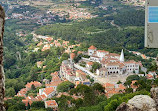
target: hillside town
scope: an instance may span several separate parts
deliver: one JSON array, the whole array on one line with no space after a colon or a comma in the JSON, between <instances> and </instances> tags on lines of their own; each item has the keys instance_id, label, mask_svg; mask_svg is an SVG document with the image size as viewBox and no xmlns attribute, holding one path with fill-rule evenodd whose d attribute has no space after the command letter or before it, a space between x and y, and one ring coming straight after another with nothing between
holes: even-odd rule
<instances>
[{"instance_id":1,"label":"hillside town","mask_svg":"<svg viewBox=\"0 0 158 111\"><path fill-rule=\"evenodd\" d=\"M130 4L131 4L135 6L145 6L145 0L119 0L123 2L123 3Z\"/></svg>"},{"instance_id":2,"label":"hillside town","mask_svg":"<svg viewBox=\"0 0 158 111\"><path fill-rule=\"evenodd\" d=\"M51 37L46 36L36 35L35 33L31 33L33 34L33 39L36 41L40 40L32 51L34 52L50 50L51 47L62 47L65 49L64 53L66 53L70 55L70 59L69 57L68 60L63 60L59 71L53 72L50 74L51 78L51 81L47 79L44 78L42 82L37 81L33 81L29 82L25 85L25 88L23 88L14 96L23 97L22 101L25 105L26 107L31 106L32 103L36 101L44 101L45 108L51 108L55 111L59 110L58 109L58 103L54 100L49 100L54 97L58 98L62 96L63 95L70 96L75 99L82 98L84 98L82 96L78 95L70 95L69 93L65 92L59 92L57 91L57 87L62 83L66 81L72 82L75 86L76 87L80 84L86 85L89 86L94 83L99 83L104 87L105 95L108 99L109 98L115 94L124 93L127 87L124 84L125 81L122 81L119 83L115 81L106 81L107 79L111 79L111 77L114 77L114 79L124 76L125 79L130 75L146 76L146 78L150 80L151 79L157 78L156 73L154 72L149 72L148 74L144 75L145 74L140 74L140 71L143 66L141 62L142 61L126 60L125 60L123 48L120 54L112 53L108 51L104 50L100 50L98 49L94 46L93 45L89 47L87 51L77 51L72 48L81 46L79 45L81 44L71 45L70 45L69 41L66 41L59 39L56 40ZM43 61L38 61L36 64L38 68L42 68L43 69L47 67L48 66L43 65ZM135 92L138 87L134 85L137 81L133 80L130 86ZM33 90L37 90L37 94L33 95L28 94L28 93ZM79 56L80 55L84 55L76 62L75 63L75 58ZM98 69L94 69L94 64L99 66L96 68ZM72 107L72 103L68 103L71 105L68 107ZM101 82L100 79L104 79ZM11 98L7 98L5 99L9 99Z\"/></svg>"},{"instance_id":3,"label":"hillside town","mask_svg":"<svg viewBox=\"0 0 158 111\"><path fill-rule=\"evenodd\" d=\"M0 2L6 14L5 18L6 22L4 37L4 61L5 83L4 100L4 105L6 111L90 111L117 111L119 104L123 111L122 104L128 104L128 101L138 95L148 96L152 98L151 89L158 87L158 50L145 48L143 43L144 37L144 12L145 0L63 0L26 0L22 1L16 0L2 0ZM138 105L146 109L147 105L148 104ZM158 95L155 91L153 95ZM144 109L140 111L150 111ZM132 102L137 104L137 101ZM0 101L0 107L2 103Z\"/></svg>"}]
</instances>

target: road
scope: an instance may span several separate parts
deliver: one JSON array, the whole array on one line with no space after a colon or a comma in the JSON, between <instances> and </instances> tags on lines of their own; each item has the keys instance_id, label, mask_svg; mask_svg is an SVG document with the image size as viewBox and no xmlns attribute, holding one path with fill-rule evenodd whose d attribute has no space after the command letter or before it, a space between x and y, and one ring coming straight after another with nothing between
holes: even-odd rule
<instances>
[{"instance_id":1,"label":"road","mask_svg":"<svg viewBox=\"0 0 158 111\"><path fill-rule=\"evenodd\" d=\"M112 26L117 27L120 31L121 29L121 27L115 24L113 19L111 22L110 22Z\"/></svg>"}]
</instances>

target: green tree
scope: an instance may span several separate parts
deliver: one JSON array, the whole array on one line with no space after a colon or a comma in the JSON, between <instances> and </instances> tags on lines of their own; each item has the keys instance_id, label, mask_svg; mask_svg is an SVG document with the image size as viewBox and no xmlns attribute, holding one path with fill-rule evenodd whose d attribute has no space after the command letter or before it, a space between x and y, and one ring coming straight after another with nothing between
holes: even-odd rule
<instances>
[{"instance_id":1,"label":"green tree","mask_svg":"<svg viewBox=\"0 0 158 111\"><path fill-rule=\"evenodd\" d=\"M92 67L91 71L94 72L101 67L101 64L97 63L99 62L94 62L92 66Z\"/></svg>"},{"instance_id":2,"label":"green tree","mask_svg":"<svg viewBox=\"0 0 158 111\"><path fill-rule=\"evenodd\" d=\"M127 77L126 81L140 80L139 79L141 78L137 75L131 75Z\"/></svg>"},{"instance_id":3,"label":"green tree","mask_svg":"<svg viewBox=\"0 0 158 111\"><path fill-rule=\"evenodd\" d=\"M93 90L99 93L104 93L104 89L105 90L103 86L102 85L98 83L94 83L92 86Z\"/></svg>"},{"instance_id":4,"label":"green tree","mask_svg":"<svg viewBox=\"0 0 158 111\"><path fill-rule=\"evenodd\" d=\"M31 90L35 90L36 89L34 84L32 84L31 89Z\"/></svg>"},{"instance_id":5,"label":"green tree","mask_svg":"<svg viewBox=\"0 0 158 111\"><path fill-rule=\"evenodd\" d=\"M31 108L45 108L44 102L42 101L35 101L31 104Z\"/></svg>"},{"instance_id":6,"label":"green tree","mask_svg":"<svg viewBox=\"0 0 158 111\"><path fill-rule=\"evenodd\" d=\"M5 95L8 97L12 97L15 96L16 92L15 92L14 88L11 87L5 91Z\"/></svg>"},{"instance_id":7,"label":"green tree","mask_svg":"<svg viewBox=\"0 0 158 111\"><path fill-rule=\"evenodd\" d=\"M57 86L57 91L60 92L66 92L70 90L72 88L74 88L74 84L68 81L65 81L63 82Z\"/></svg>"},{"instance_id":8,"label":"green tree","mask_svg":"<svg viewBox=\"0 0 158 111\"><path fill-rule=\"evenodd\" d=\"M125 91L127 93L133 93L133 89L131 88L126 88Z\"/></svg>"}]
</instances>

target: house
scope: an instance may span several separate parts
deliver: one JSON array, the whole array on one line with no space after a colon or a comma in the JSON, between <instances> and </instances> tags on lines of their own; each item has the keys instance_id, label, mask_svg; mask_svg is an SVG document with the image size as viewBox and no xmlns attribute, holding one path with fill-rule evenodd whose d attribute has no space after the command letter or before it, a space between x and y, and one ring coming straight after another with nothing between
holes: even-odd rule
<instances>
[{"instance_id":1,"label":"house","mask_svg":"<svg viewBox=\"0 0 158 111\"><path fill-rule=\"evenodd\" d=\"M57 102L54 100L47 100L49 101L45 101L45 108L53 108L54 110L55 111L57 110L58 106Z\"/></svg>"},{"instance_id":2,"label":"house","mask_svg":"<svg viewBox=\"0 0 158 111\"><path fill-rule=\"evenodd\" d=\"M119 60L120 59L120 55L115 53L110 53L109 56L111 58L115 58Z\"/></svg>"},{"instance_id":3,"label":"house","mask_svg":"<svg viewBox=\"0 0 158 111\"><path fill-rule=\"evenodd\" d=\"M25 105L27 107L29 103L30 105L30 107L33 102L30 100L23 99L22 101Z\"/></svg>"},{"instance_id":4,"label":"house","mask_svg":"<svg viewBox=\"0 0 158 111\"><path fill-rule=\"evenodd\" d=\"M49 42L50 42L54 39L50 37L48 37L44 39L47 40Z\"/></svg>"},{"instance_id":5,"label":"house","mask_svg":"<svg viewBox=\"0 0 158 111\"><path fill-rule=\"evenodd\" d=\"M75 81L76 85L81 84L88 85L89 87L90 83L90 80L88 79L87 78L86 72L85 74L84 72L80 70L76 70L76 76Z\"/></svg>"},{"instance_id":6,"label":"house","mask_svg":"<svg viewBox=\"0 0 158 111\"><path fill-rule=\"evenodd\" d=\"M42 51L49 50L50 49L50 45L48 44L44 45L44 47L42 49Z\"/></svg>"},{"instance_id":7,"label":"house","mask_svg":"<svg viewBox=\"0 0 158 111\"><path fill-rule=\"evenodd\" d=\"M56 92L53 87L48 87L50 88L45 88L39 89L39 95L41 95L41 98L45 100L45 99L53 97L56 93Z\"/></svg>"},{"instance_id":8,"label":"house","mask_svg":"<svg viewBox=\"0 0 158 111\"><path fill-rule=\"evenodd\" d=\"M62 46L60 42L55 42L55 46L57 47L61 47Z\"/></svg>"},{"instance_id":9,"label":"house","mask_svg":"<svg viewBox=\"0 0 158 111\"><path fill-rule=\"evenodd\" d=\"M64 79L69 80L69 81L74 83L75 81L75 79L76 75L74 70L73 65L69 60L64 60L61 65L60 68L60 73L59 73L61 78Z\"/></svg>"},{"instance_id":10,"label":"house","mask_svg":"<svg viewBox=\"0 0 158 111\"><path fill-rule=\"evenodd\" d=\"M104 86L106 88L114 88L116 86L113 84L109 83L105 83Z\"/></svg>"},{"instance_id":11,"label":"house","mask_svg":"<svg viewBox=\"0 0 158 111\"><path fill-rule=\"evenodd\" d=\"M108 70L106 68L102 67L102 68L96 70L96 74L101 77L104 77L108 75Z\"/></svg>"},{"instance_id":12,"label":"house","mask_svg":"<svg viewBox=\"0 0 158 111\"><path fill-rule=\"evenodd\" d=\"M27 91L31 90L32 85L36 86L35 87L35 88L40 87L43 85L39 82L37 81L33 81L31 82L26 84L25 86L27 90Z\"/></svg>"},{"instance_id":13,"label":"house","mask_svg":"<svg viewBox=\"0 0 158 111\"><path fill-rule=\"evenodd\" d=\"M43 62L42 61L38 61L37 63L37 67L40 68L42 68Z\"/></svg>"},{"instance_id":14,"label":"house","mask_svg":"<svg viewBox=\"0 0 158 111\"><path fill-rule=\"evenodd\" d=\"M133 89L134 93L138 87L137 85L136 87L135 83L137 82L137 80L133 80L131 84L131 88Z\"/></svg>"},{"instance_id":15,"label":"house","mask_svg":"<svg viewBox=\"0 0 158 111\"><path fill-rule=\"evenodd\" d=\"M107 62L109 63L105 63L104 62L103 67L107 69L108 73L108 75L113 74L120 74L120 66L119 62Z\"/></svg>"},{"instance_id":16,"label":"house","mask_svg":"<svg viewBox=\"0 0 158 111\"><path fill-rule=\"evenodd\" d=\"M83 52L82 51L78 51L77 54L80 55L78 54L83 54Z\"/></svg>"},{"instance_id":17,"label":"house","mask_svg":"<svg viewBox=\"0 0 158 111\"><path fill-rule=\"evenodd\" d=\"M39 46L44 45L42 44L44 43L40 42L36 45Z\"/></svg>"},{"instance_id":18,"label":"house","mask_svg":"<svg viewBox=\"0 0 158 111\"><path fill-rule=\"evenodd\" d=\"M114 95L114 94L123 93L125 90L126 89L124 85L122 84L117 84L105 83L104 86L105 86L105 90L106 94L105 94L108 98Z\"/></svg>"},{"instance_id":19,"label":"house","mask_svg":"<svg viewBox=\"0 0 158 111\"><path fill-rule=\"evenodd\" d=\"M76 54L75 53L71 53L70 55L70 59L73 60L76 56Z\"/></svg>"},{"instance_id":20,"label":"house","mask_svg":"<svg viewBox=\"0 0 158 111\"><path fill-rule=\"evenodd\" d=\"M56 92L56 90L58 85L62 83L64 81L55 81L57 82L52 82L49 84L45 84L46 88L53 87Z\"/></svg>"},{"instance_id":21,"label":"house","mask_svg":"<svg viewBox=\"0 0 158 111\"><path fill-rule=\"evenodd\" d=\"M118 94L117 90L116 92L115 89L113 89L108 91L107 91L105 95L106 95L107 98L109 98L113 96L114 94Z\"/></svg>"},{"instance_id":22,"label":"house","mask_svg":"<svg viewBox=\"0 0 158 111\"><path fill-rule=\"evenodd\" d=\"M93 62L87 62L86 65L86 67L90 70L92 68Z\"/></svg>"},{"instance_id":23,"label":"house","mask_svg":"<svg viewBox=\"0 0 158 111\"><path fill-rule=\"evenodd\" d=\"M97 56L101 58L101 60L104 56L109 54L109 51L101 50L97 50L96 52Z\"/></svg>"},{"instance_id":24,"label":"house","mask_svg":"<svg viewBox=\"0 0 158 111\"><path fill-rule=\"evenodd\" d=\"M40 48L34 48L33 52L37 52Z\"/></svg>"},{"instance_id":25,"label":"house","mask_svg":"<svg viewBox=\"0 0 158 111\"><path fill-rule=\"evenodd\" d=\"M151 71L149 72L148 73L147 78L150 79L154 79L158 77L155 71ZM149 76L150 74L150 78Z\"/></svg>"},{"instance_id":26,"label":"house","mask_svg":"<svg viewBox=\"0 0 158 111\"><path fill-rule=\"evenodd\" d=\"M148 79L154 79L154 76L151 74L147 74L146 77ZM156 76L155 75L155 77L156 77Z\"/></svg>"},{"instance_id":27,"label":"house","mask_svg":"<svg viewBox=\"0 0 158 111\"><path fill-rule=\"evenodd\" d=\"M99 64L101 60L102 59L97 56L96 57L96 53L94 53L91 57L90 55L90 60L94 62L99 62Z\"/></svg>"},{"instance_id":28,"label":"house","mask_svg":"<svg viewBox=\"0 0 158 111\"><path fill-rule=\"evenodd\" d=\"M24 106L28 106L29 103L31 107L31 104L35 101L37 100L32 96L29 96L22 100L22 102L26 105Z\"/></svg>"},{"instance_id":29,"label":"house","mask_svg":"<svg viewBox=\"0 0 158 111\"><path fill-rule=\"evenodd\" d=\"M88 49L88 54L89 56L93 55L93 53L98 49L96 47L92 45L92 47L91 45Z\"/></svg>"},{"instance_id":30,"label":"house","mask_svg":"<svg viewBox=\"0 0 158 111\"><path fill-rule=\"evenodd\" d=\"M58 85L62 83L63 82L60 77L59 78L58 72L53 72L55 73L51 73L52 79L50 83L46 84L45 83L46 88L53 87L56 92L56 90Z\"/></svg>"},{"instance_id":31,"label":"house","mask_svg":"<svg viewBox=\"0 0 158 111\"><path fill-rule=\"evenodd\" d=\"M17 96L22 97L26 97L27 90L28 89L25 88L21 89L19 92L18 90Z\"/></svg>"},{"instance_id":32,"label":"house","mask_svg":"<svg viewBox=\"0 0 158 111\"><path fill-rule=\"evenodd\" d=\"M129 61L128 61L124 63L126 67L126 71L129 73L131 73L135 72L137 75L139 72L139 65L140 67L139 62L133 61L135 60L131 60Z\"/></svg>"}]
</instances>

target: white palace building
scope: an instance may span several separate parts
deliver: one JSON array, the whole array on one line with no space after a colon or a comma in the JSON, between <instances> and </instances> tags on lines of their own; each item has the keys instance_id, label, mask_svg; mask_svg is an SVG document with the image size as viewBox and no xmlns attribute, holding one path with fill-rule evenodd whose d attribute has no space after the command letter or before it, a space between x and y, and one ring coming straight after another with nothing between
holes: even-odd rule
<instances>
[{"instance_id":1,"label":"white palace building","mask_svg":"<svg viewBox=\"0 0 158 111\"><path fill-rule=\"evenodd\" d=\"M108 51L102 50L96 50L98 49L94 46L90 46L88 49L88 55L90 56L89 60L93 62L98 62L103 66L99 69L97 69L96 74L99 76L106 77L104 76L115 74L123 74L134 73L138 74L139 72L139 67L143 66L142 65L140 61L139 62L133 61L135 60L125 61L124 56L123 48L121 54L121 55L114 53L109 53Z\"/></svg>"}]
</instances>

